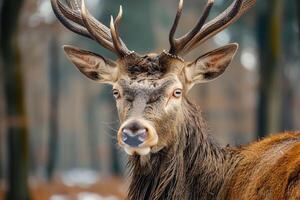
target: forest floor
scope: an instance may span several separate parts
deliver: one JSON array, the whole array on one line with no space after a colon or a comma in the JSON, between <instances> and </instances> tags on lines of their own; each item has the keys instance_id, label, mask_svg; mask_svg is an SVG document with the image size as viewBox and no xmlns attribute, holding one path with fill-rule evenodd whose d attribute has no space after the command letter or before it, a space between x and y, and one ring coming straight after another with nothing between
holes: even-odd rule
<instances>
[{"instance_id":1,"label":"forest floor","mask_svg":"<svg viewBox=\"0 0 300 200\"><path fill-rule=\"evenodd\" d=\"M30 184L30 194L32 200L121 200L125 198L126 190L126 185L122 179L118 178L106 178L88 187L81 187L77 186L69 187L65 185L59 181L53 181L48 183L44 182L35 182L34 184ZM4 200L4 187L0 185L0 200Z\"/></svg>"}]
</instances>

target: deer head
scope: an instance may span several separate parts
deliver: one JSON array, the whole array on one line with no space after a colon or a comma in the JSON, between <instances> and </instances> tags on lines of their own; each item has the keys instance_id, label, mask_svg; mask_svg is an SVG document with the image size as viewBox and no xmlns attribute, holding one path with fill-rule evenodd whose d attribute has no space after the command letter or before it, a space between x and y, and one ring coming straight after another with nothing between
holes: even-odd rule
<instances>
[{"instance_id":1,"label":"deer head","mask_svg":"<svg viewBox=\"0 0 300 200\"><path fill-rule=\"evenodd\" d=\"M230 44L205 54L191 62L185 60L181 57L234 22L254 4L256 0L236 0L220 15L207 23L205 22L213 5L213 0L208 0L202 15L193 29L180 38L173 38L183 9L183 0L179 2L177 13L169 35L170 49L158 54L141 55L129 50L121 39L118 30L122 14L122 6L115 20L111 17L110 29L94 18L93 18L88 11L83 0L80 7L77 3L73 8L63 4L58 0L51 0L54 12L64 26L76 33L94 40L107 49L117 54L118 59L114 61L97 54L71 46L64 46L64 50L72 63L87 77L97 82L110 84L114 87L112 92L115 97L121 124L117 136L119 145L124 148L127 153L131 155L135 154L144 155L157 151L172 144L176 143L175 138L180 136L176 134L177 124L183 119L184 107L189 90L196 84L213 80L223 74L233 58L238 48L238 44Z\"/></svg>"}]
</instances>

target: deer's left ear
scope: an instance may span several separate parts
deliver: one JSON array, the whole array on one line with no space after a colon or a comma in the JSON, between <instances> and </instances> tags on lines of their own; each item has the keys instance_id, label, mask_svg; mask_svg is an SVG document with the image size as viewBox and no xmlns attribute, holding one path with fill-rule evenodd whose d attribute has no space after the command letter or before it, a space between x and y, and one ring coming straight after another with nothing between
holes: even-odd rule
<instances>
[{"instance_id":1,"label":"deer's left ear","mask_svg":"<svg viewBox=\"0 0 300 200\"><path fill-rule=\"evenodd\" d=\"M117 65L114 61L105 58L100 55L75 47L67 45L64 45L64 50L66 54L69 59L79 70L81 72L87 77L92 80L96 81L100 83L105 83L112 84L117 80L119 72Z\"/></svg>"},{"instance_id":2,"label":"deer's left ear","mask_svg":"<svg viewBox=\"0 0 300 200\"><path fill-rule=\"evenodd\" d=\"M234 43L222 47L220 48L210 52L200 57L185 67L185 75L187 79L187 81L191 83L191 86L195 84L209 81L214 79L224 73L224 72L231 62L238 48L238 44Z\"/></svg>"}]
</instances>

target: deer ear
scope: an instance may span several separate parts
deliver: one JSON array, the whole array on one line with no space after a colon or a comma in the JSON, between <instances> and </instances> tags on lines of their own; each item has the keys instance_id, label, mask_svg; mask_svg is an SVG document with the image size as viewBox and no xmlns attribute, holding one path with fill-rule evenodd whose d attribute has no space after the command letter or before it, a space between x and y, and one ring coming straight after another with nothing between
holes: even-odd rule
<instances>
[{"instance_id":1,"label":"deer ear","mask_svg":"<svg viewBox=\"0 0 300 200\"><path fill-rule=\"evenodd\" d=\"M112 61L94 53L84 50L71 46L67 45L63 47L66 54L69 59L84 75L93 80L102 83L108 83L112 84L113 83L117 80L118 72L118 68L116 63Z\"/></svg>"},{"instance_id":2,"label":"deer ear","mask_svg":"<svg viewBox=\"0 0 300 200\"><path fill-rule=\"evenodd\" d=\"M238 44L233 43L222 47L213 51L210 52L200 57L186 67L185 68L185 75L188 81L189 82L193 85L199 83L206 82L214 79L224 73L224 72L231 62L238 48Z\"/></svg>"}]
</instances>

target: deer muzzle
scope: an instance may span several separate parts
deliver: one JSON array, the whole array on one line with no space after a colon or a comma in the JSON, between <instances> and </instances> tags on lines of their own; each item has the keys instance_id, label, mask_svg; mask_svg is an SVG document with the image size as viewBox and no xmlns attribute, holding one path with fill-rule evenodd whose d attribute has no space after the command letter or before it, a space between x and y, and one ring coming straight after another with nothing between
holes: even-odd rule
<instances>
[{"instance_id":1,"label":"deer muzzle","mask_svg":"<svg viewBox=\"0 0 300 200\"><path fill-rule=\"evenodd\" d=\"M149 122L145 120L141 119L132 119L125 121L121 126L118 132L118 142L120 146L124 148L125 152L130 155L138 154L141 155L146 155L150 153L152 147L156 145L158 141L158 137L154 128L152 124Z\"/></svg>"}]
</instances>

